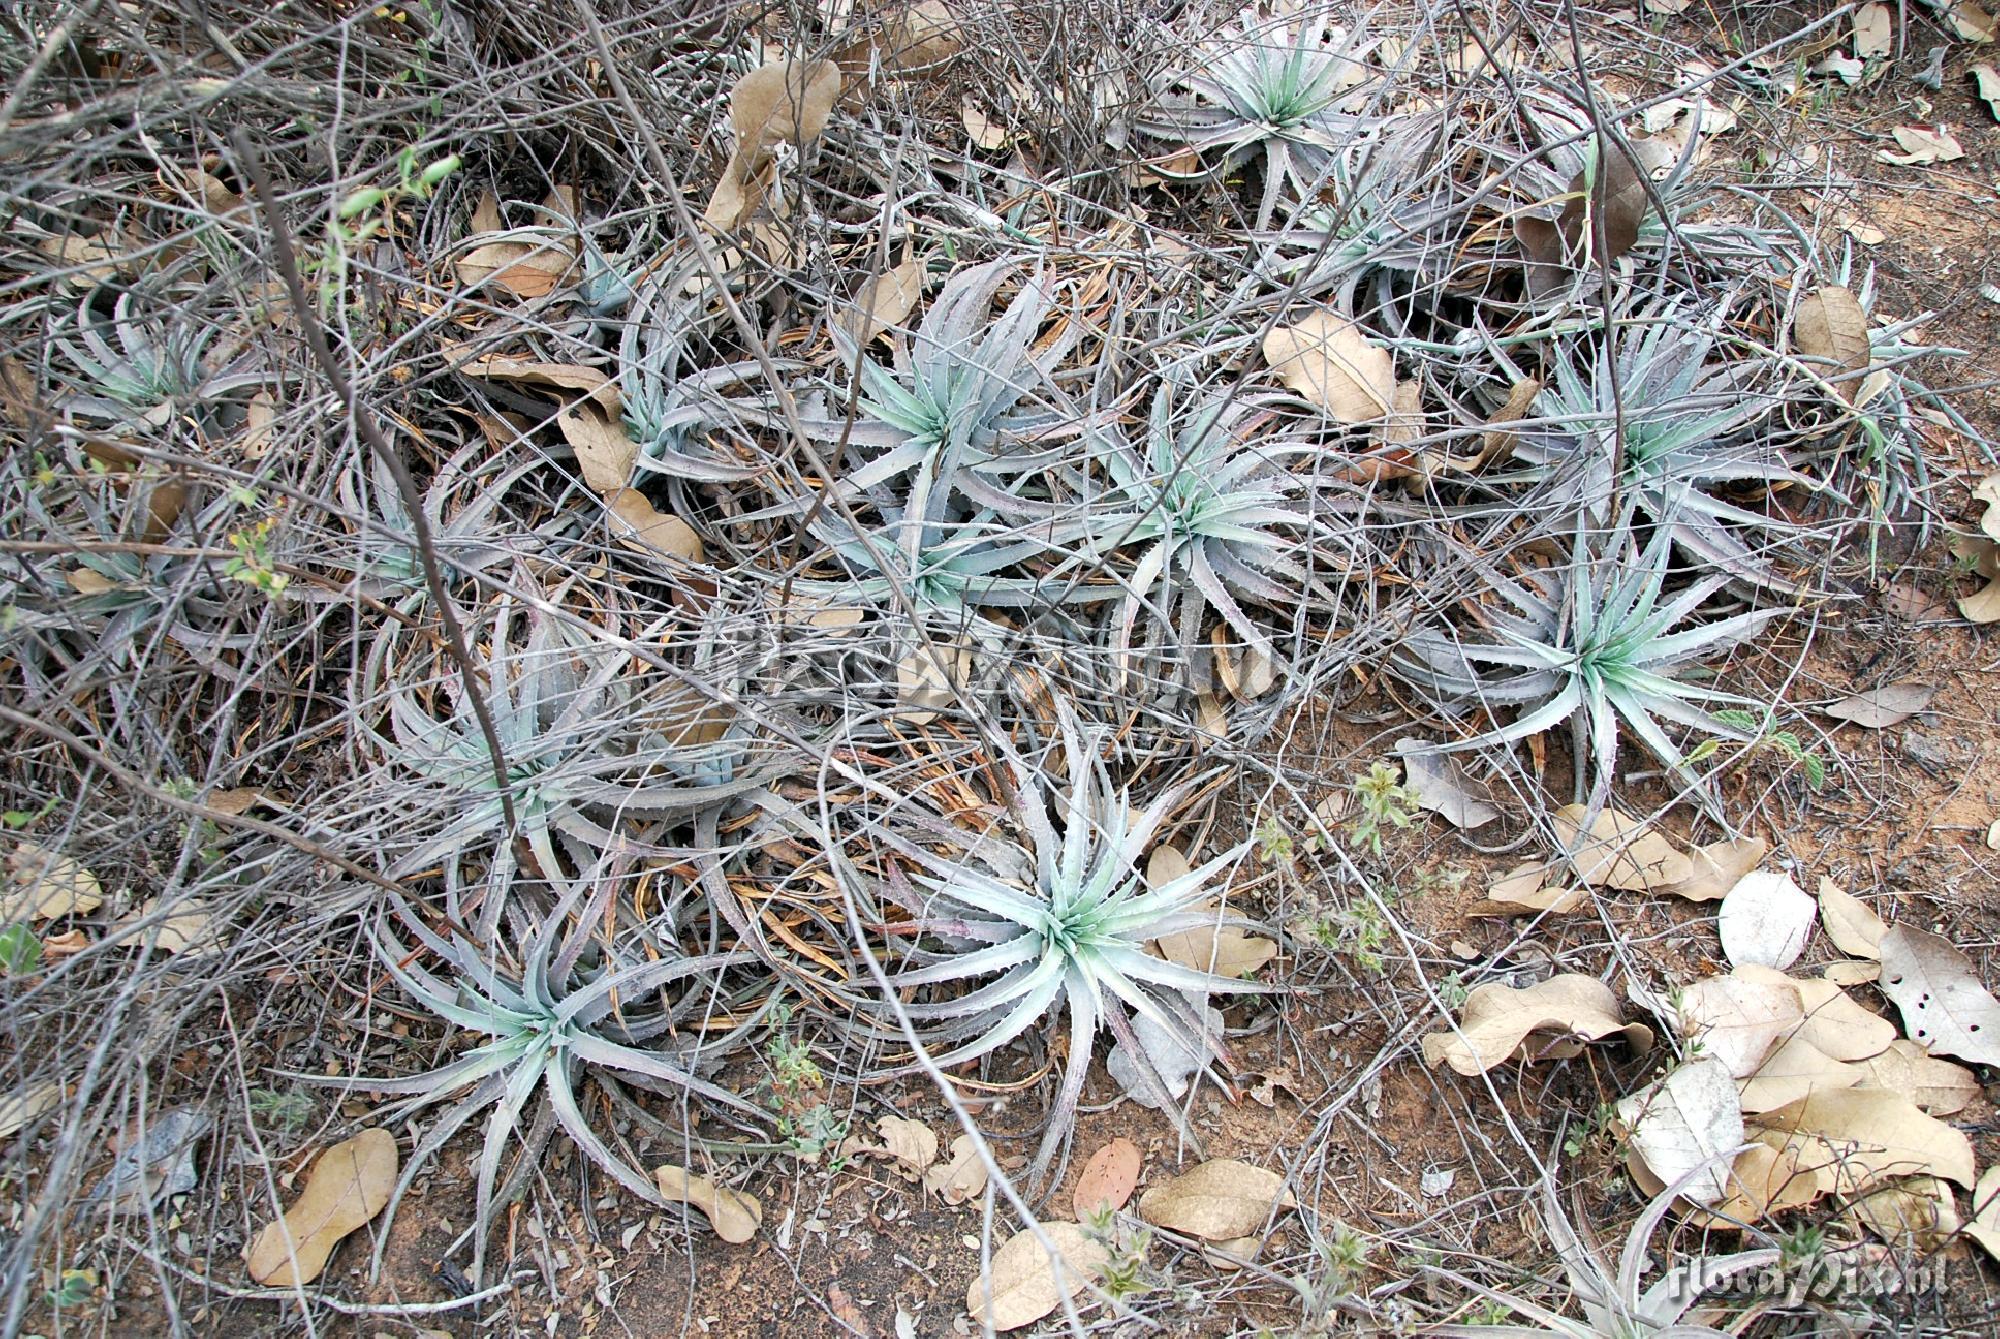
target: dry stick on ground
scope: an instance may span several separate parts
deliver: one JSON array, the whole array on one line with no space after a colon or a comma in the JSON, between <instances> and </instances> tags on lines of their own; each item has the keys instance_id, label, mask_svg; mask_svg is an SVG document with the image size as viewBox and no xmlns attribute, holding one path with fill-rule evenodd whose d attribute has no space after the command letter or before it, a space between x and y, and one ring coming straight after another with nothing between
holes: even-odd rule
<instances>
[{"instance_id":1,"label":"dry stick on ground","mask_svg":"<svg viewBox=\"0 0 2000 1339\"><path fill-rule=\"evenodd\" d=\"M466 694L486 745L509 838L519 830L505 754L461 624L445 588L440 560L423 506L423 497L401 455L390 445L337 360L300 277L291 237L280 213L266 167L243 129L237 126L229 137L240 168L250 181L271 236L273 252L295 316L315 358L358 433L390 473L407 512L429 595L438 609L448 649L458 665Z\"/></svg>"}]
</instances>

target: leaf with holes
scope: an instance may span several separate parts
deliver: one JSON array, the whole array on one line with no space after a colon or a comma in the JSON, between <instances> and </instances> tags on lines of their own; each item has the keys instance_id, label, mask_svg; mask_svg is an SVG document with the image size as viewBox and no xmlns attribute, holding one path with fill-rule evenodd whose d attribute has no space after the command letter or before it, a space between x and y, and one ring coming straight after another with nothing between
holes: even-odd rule
<instances>
[{"instance_id":1,"label":"leaf with holes","mask_svg":"<svg viewBox=\"0 0 2000 1339\"><path fill-rule=\"evenodd\" d=\"M1909 926L1891 926L1881 940L1882 990L1901 1012L1906 1033L1932 1051L1981 1064L2000 1065L2000 1003L1980 982L1968 957L1946 940Z\"/></svg>"}]
</instances>

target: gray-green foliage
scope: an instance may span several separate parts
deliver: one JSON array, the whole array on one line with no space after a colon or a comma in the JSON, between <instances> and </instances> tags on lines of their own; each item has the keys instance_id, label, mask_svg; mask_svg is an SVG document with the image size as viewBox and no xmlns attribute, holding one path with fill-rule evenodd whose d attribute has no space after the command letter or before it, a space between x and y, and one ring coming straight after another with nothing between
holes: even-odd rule
<instances>
[{"instance_id":1,"label":"gray-green foliage","mask_svg":"<svg viewBox=\"0 0 2000 1339\"><path fill-rule=\"evenodd\" d=\"M1674 301L1621 320L1615 353L1604 338L1556 347L1547 384L1531 410L1532 424L1515 435L1515 457L1530 464L1538 496L1554 506L1580 509L1594 524L1603 525L1616 498L1628 502L1648 521L1669 531L1682 555L1720 572L1767 587L1793 584L1775 561L1797 547L1804 531L1740 490L1791 488L1802 499L1817 486L1790 465L1780 444L1785 435L1770 422L1786 402L1786 392L1757 361L1717 362L1731 312L1727 303L1709 307Z\"/></svg>"},{"instance_id":2,"label":"gray-green foliage","mask_svg":"<svg viewBox=\"0 0 2000 1339\"><path fill-rule=\"evenodd\" d=\"M1201 51L1201 63L1179 74L1186 93L1165 97L1139 124L1143 131L1204 153L1219 150L1224 169L1262 157L1263 192L1254 223L1259 229L1268 226L1286 186L1297 200L1313 197L1335 158L1371 121L1350 109L1368 73L1365 60L1374 42L1334 26L1326 10L1297 19L1275 22L1246 19L1224 31Z\"/></svg>"},{"instance_id":3,"label":"gray-green foliage","mask_svg":"<svg viewBox=\"0 0 2000 1339\"><path fill-rule=\"evenodd\" d=\"M1066 1067L1034 1166L1044 1170L1073 1133L1073 1114L1101 1032L1109 1030L1135 1058L1146 1054L1132 1031L1135 1016L1158 1028L1206 1066L1217 1057L1216 1042L1190 1000L1265 987L1192 969L1149 953L1146 945L1164 935L1218 923L1215 910L1198 910L1248 847L1232 849L1157 887L1148 888L1143 871L1160 825L1184 793L1177 787L1135 812L1129 793L1113 786L1097 748L1069 729L1061 745L1069 793L1058 792L1046 768L1013 764L1014 793L1003 822L980 837L941 825L882 830L881 842L916 868L908 885L885 884L878 891L903 905L922 933L890 978L891 987L911 1002L879 1012L911 1019L936 1064L948 1066L987 1056L1030 1031L1065 1018L1070 1039ZM834 865L858 900L875 900L844 857Z\"/></svg>"},{"instance_id":4,"label":"gray-green foliage","mask_svg":"<svg viewBox=\"0 0 2000 1339\"><path fill-rule=\"evenodd\" d=\"M723 1052L741 1039L741 1031L718 1040L687 1026L719 1010L720 975L748 955L652 953L603 940L604 904L618 885L609 879L586 904L572 894L528 927L512 950L499 940L477 941L458 929L437 933L406 903L392 907L415 947L396 937L385 914L375 928L376 961L413 1001L439 1017L486 1040L432 1070L409 1078L305 1079L322 1085L355 1083L403 1099L387 1113L395 1120L443 1106L405 1164L387 1206L390 1219L412 1181L451 1137L485 1112L485 1128L475 1174L474 1278L479 1274L500 1165L510 1143L522 1146L508 1191L525 1184L553 1127L560 1127L595 1166L642 1199L662 1203L651 1177L599 1136L581 1105L583 1079L627 1084L677 1097L696 1095L754 1120L763 1119L757 1107L698 1074L705 1052ZM386 1218L377 1237L376 1264L389 1237Z\"/></svg>"},{"instance_id":5,"label":"gray-green foliage","mask_svg":"<svg viewBox=\"0 0 2000 1339\"><path fill-rule=\"evenodd\" d=\"M1623 526L1601 537L1580 526L1565 563L1512 576L1488 566L1481 573L1497 600L1479 606L1483 632L1442 626L1416 630L1399 645L1389 667L1447 713L1513 711L1514 718L1449 746L1453 749L1504 748L1565 723L1571 723L1579 785L1586 770L1595 778L1590 794L1600 801L1612 785L1622 729L1631 731L1646 749L1699 793L1701 786L1662 721L1727 738L1746 737L1705 708L1709 705L1755 705L1752 700L1689 680L1695 663L1745 641L1782 608L1753 610L1691 625L1702 605L1730 581L1727 573L1712 574L1667 593L1672 533L1662 526L1644 546Z\"/></svg>"}]
</instances>

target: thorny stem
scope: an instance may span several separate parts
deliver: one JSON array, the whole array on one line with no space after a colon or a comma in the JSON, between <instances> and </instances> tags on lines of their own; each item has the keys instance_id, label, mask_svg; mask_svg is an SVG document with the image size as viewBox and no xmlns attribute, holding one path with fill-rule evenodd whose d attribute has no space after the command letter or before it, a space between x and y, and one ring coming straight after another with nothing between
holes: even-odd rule
<instances>
[{"instance_id":1,"label":"thorny stem","mask_svg":"<svg viewBox=\"0 0 2000 1339\"><path fill-rule=\"evenodd\" d=\"M344 405L359 436L389 471L408 514L428 593L439 612L448 650L460 670L463 686L485 742L509 838L519 830L505 753L456 609L447 594L440 560L417 485L400 453L390 445L338 361L301 280L291 236L278 210L267 169L241 126L231 131L230 141L239 163L250 180L271 235L273 253L296 318L321 370Z\"/></svg>"}]
</instances>

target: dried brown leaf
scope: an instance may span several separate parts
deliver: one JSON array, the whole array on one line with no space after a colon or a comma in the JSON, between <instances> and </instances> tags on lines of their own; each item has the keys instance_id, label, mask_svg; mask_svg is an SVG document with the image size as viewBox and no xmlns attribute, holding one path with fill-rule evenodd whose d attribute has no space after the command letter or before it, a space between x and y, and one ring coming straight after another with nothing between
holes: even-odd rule
<instances>
[{"instance_id":1,"label":"dried brown leaf","mask_svg":"<svg viewBox=\"0 0 2000 1339\"><path fill-rule=\"evenodd\" d=\"M1741 877L1724 898L1718 912L1718 930L1725 955L1733 966L1759 965L1783 971L1802 955L1816 920L1817 904L1788 875L1773 871L1753 871Z\"/></svg>"},{"instance_id":2,"label":"dried brown leaf","mask_svg":"<svg viewBox=\"0 0 2000 1339\"><path fill-rule=\"evenodd\" d=\"M1963 1133L1925 1114L1904 1096L1871 1088L1855 1087L1821 1091L1759 1117L1759 1126L1782 1134L1801 1149L1801 1165L1831 1169L1840 1192L1853 1194L1902 1175L1935 1175L1971 1187L1975 1163L1971 1144Z\"/></svg>"},{"instance_id":3,"label":"dried brown leaf","mask_svg":"<svg viewBox=\"0 0 2000 1339\"><path fill-rule=\"evenodd\" d=\"M1963 1066L1934 1057L1918 1043L1900 1037L1882 1052L1859 1063L1865 1074L1859 1086L1902 1094L1926 1112L1935 1116L1955 1115L1983 1093L1977 1077Z\"/></svg>"},{"instance_id":4,"label":"dried brown leaf","mask_svg":"<svg viewBox=\"0 0 2000 1339\"><path fill-rule=\"evenodd\" d=\"M1854 401L1862 373L1870 366L1872 357L1866 315L1852 291L1844 286L1821 286L1800 299L1794 319L1793 342L1800 353L1829 365L1822 375L1850 402Z\"/></svg>"},{"instance_id":5,"label":"dried brown leaf","mask_svg":"<svg viewBox=\"0 0 2000 1339\"><path fill-rule=\"evenodd\" d=\"M1934 687L1913 682L1901 681L1853 695L1820 710L1832 719L1851 722L1867 729L1882 729L1899 724L1927 708L1937 691Z\"/></svg>"},{"instance_id":6,"label":"dried brown leaf","mask_svg":"<svg viewBox=\"0 0 2000 1339\"><path fill-rule=\"evenodd\" d=\"M1738 972L1694 981L1680 989L1676 1022L1683 1037L1700 1043L1701 1053L1722 1063L1732 1077L1743 1079L1756 1074L1775 1046L1798 1031L1805 1017L1799 989L1789 981L1755 980Z\"/></svg>"},{"instance_id":7,"label":"dried brown leaf","mask_svg":"<svg viewBox=\"0 0 2000 1339\"><path fill-rule=\"evenodd\" d=\"M922 1183L926 1190L938 1195L948 1204L956 1205L978 1197L984 1192L989 1178L987 1166L971 1136L960 1133L952 1142L949 1161L940 1161L923 1172Z\"/></svg>"},{"instance_id":8,"label":"dried brown leaf","mask_svg":"<svg viewBox=\"0 0 2000 1339\"><path fill-rule=\"evenodd\" d=\"M1723 898L1744 876L1753 871L1769 851L1769 844L1762 838L1746 837L1722 840L1693 849L1688 853L1693 874L1686 880L1663 887L1659 891L1692 901L1705 902Z\"/></svg>"},{"instance_id":9,"label":"dried brown leaf","mask_svg":"<svg viewBox=\"0 0 2000 1339\"><path fill-rule=\"evenodd\" d=\"M1319 406L1338 421L1352 425L1375 421L1389 413L1394 406L1396 379L1390 351L1370 344L1360 327L1329 311L1316 312L1294 326L1273 329L1264 339L1263 350L1266 361L1292 391Z\"/></svg>"},{"instance_id":10,"label":"dried brown leaf","mask_svg":"<svg viewBox=\"0 0 2000 1339\"><path fill-rule=\"evenodd\" d=\"M141 933L141 937L152 934L155 946L162 952L177 954L192 948L212 950L218 947L213 908L204 900L196 898L182 898L173 910ZM130 928L144 923L159 913L158 898L145 902L113 923L114 928Z\"/></svg>"},{"instance_id":11,"label":"dried brown leaf","mask_svg":"<svg viewBox=\"0 0 2000 1339\"><path fill-rule=\"evenodd\" d=\"M1880 960L1880 943L1888 927L1880 916L1857 898L1841 889L1829 879L1821 878L1818 891L1821 922L1833 946L1854 957Z\"/></svg>"},{"instance_id":12,"label":"dried brown leaf","mask_svg":"<svg viewBox=\"0 0 2000 1339\"><path fill-rule=\"evenodd\" d=\"M1131 1141L1121 1137L1113 1139L1095 1151L1084 1165L1073 1194L1073 1212L1078 1221L1086 1221L1095 1214L1115 1211L1124 1207L1136 1187L1143 1160L1140 1150Z\"/></svg>"},{"instance_id":13,"label":"dried brown leaf","mask_svg":"<svg viewBox=\"0 0 2000 1339\"><path fill-rule=\"evenodd\" d=\"M556 421L564 437L575 452L580 476L586 486L594 491L607 494L627 489L639 450L621 416L609 412L596 400L579 398L557 412Z\"/></svg>"},{"instance_id":14,"label":"dried brown leaf","mask_svg":"<svg viewBox=\"0 0 2000 1339\"><path fill-rule=\"evenodd\" d=\"M77 860L23 840L6 856L6 884L0 892L0 922L53 919L60 916L87 914L103 904L103 888L95 875Z\"/></svg>"},{"instance_id":15,"label":"dried brown leaf","mask_svg":"<svg viewBox=\"0 0 2000 1339\"><path fill-rule=\"evenodd\" d=\"M1950 1240L1961 1228L1951 1188L1935 1177L1912 1177L1881 1186L1848 1203L1842 1216L1866 1228L1894 1248L1904 1253L1928 1255Z\"/></svg>"},{"instance_id":16,"label":"dried brown leaf","mask_svg":"<svg viewBox=\"0 0 2000 1339\"><path fill-rule=\"evenodd\" d=\"M761 1224L762 1208L757 1198L731 1188L718 1186L707 1177L691 1175L684 1168L670 1165L656 1168L655 1177L661 1196L669 1202L688 1204L702 1211L718 1238L733 1245L752 1240Z\"/></svg>"},{"instance_id":17,"label":"dried brown leaf","mask_svg":"<svg viewBox=\"0 0 2000 1339\"><path fill-rule=\"evenodd\" d=\"M966 1291L966 1306L975 1321L1003 1332L1031 1325L1056 1311L1066 1298L1082 1290L1109 1263L1107 1250L1074 1223L1042 1222L1041 1231L1053 1245L1063 1264L1061 1283L1050 1253L1032 1231L1018 1232L992 1254L988 1275L974 1278Z\"/></svg>"},{"instance_id":18,"label":"dried brown leaf","mask_svg":"<svg viewBox=\"0 0 2000 1339\"><path fill-rule=\"evenodd\" d=\"M905 259L902 263L878 276L871 277L841 320L843 330L858 343L866 345L882 333L903 323L913 310L921 295L925 266L919 259Z\"/></svg>"},{"instance_id":19,"label":"dried brown leaf","mask_svg":"<svg viewBox=\"0 0 2000 1339\"><path fill-rule=\"evenodd\" d=\"M835 62L823 60L806 65L787 59L764 65L740 78L730 93L730 120L738 145L760 150L782 142L802 147L817 138L823 130L841 91L841 74Z\"/></svg>"},{"instance_id":20,"label":"dried brown leaf","mask_svg":"<svg viewBox=\"0 0 2000 1339\"><path fill-rule=\"evenodd\" d=\"M334 1247L382 1210L396 1181L400 1157L394 1136L383 1129L370 1129L325 1151L314 1165L301 1196L283 1218L267 1225L243 1250L249 1276L264 1287L295 1288L311 1282L320 1276Z\"/></svg>"},{"instance_id":21,"label":"dried brown leaf","mask_svg":"<svg viewBox=\"0 0 2000 1339\"><path fill-rule=\"evenodd\" d=\"M1695 1204L1711 1205L1726 1196L1730 1164L1743 1140L1745 1126L1734 1081L1719 1060L1695 1060L1680 1065L1662 1079L1617 1104L1618 1116L1629 1132L1631 1147L1658 1180L1669 1185L1686 1179L1682 1196Z\"/></svg>"},{"instance_id":22,"label":"dried brown leaf","mask_svg":"<svg viewBox=\"0 0 2000 1339\"><path fill-rule=\"evenodd\" d=\"M1138 1200L1138 1215L1148 1223L1216 1243L1260 1232L1277 1209L1296 1207L1297 1201L1279 1174L1235 1159L1215 1159L1200 1164L1162 1184L1148 1188Z\"/></svg>"},{"instance_id":23,"label":"dried brown leaf","mask_svg":"<svg viewBox=\"0 0 2000 1339\"><path fill-rule=\"evenodd\" d=\"M639 551L655 550L687 562L701 563L706 555L697 533L680 518L660 513L644 495L635 489L619 488L606 495L605 501L613 519L612 529L622 544Z\"/></svg>"},{"instance_id":24,"label":"dried brown leaf","mask_svg":"<svg viewBox=\"0 0 2000 1339\"><path fill-rule=\"evenodd\" d=\"M1524 1059L1562 1058L1576 1054L1583 1043L1619 1034L1640 1050L1650 1046L1652 1033L1645 1025L1623 1021L1617 998L1602 981L1579 974L1563 974L1520 990L1495 982L1476 986L1468 993L1456 1031L1438 1031L1421 1040L1427 1064L1447 1063L1460 1074L1474 1076L1520 1053Z\"/></svg>"},{"instance_id":25,"label":"dried brown leaf","mask_svg":"<svg viewBox=\"0 0 2000 1339\"><path fill-rule=\"evenodd\" d=\"M1880 0L1870 0L1856 11L1853 17L1853 42L1855 55L1864 59L1876 59L1887 56L1893 47L1893 24L1889 5Z\"/></svg>"},{"instance_id":26,"label":"dried brown leaf","mask_svg":"<svg viewBox=\"0 0 2000 1339\"><path fill-rule=\"evenodd\" d=\"M1830 1057L1802 1037L1794 1036L1777 1046L1739 1087L1740 1106L1744 1112L1753 1114L1778 1109L1820 1090L1857 1086L1865 1080L1868 1072L1863 1062L1843 1062Z\"/></svg>"},{"instance_id":27,"label":"dried brown leaf","mask_svg":"<svg viewBox=\"0 0 2000 1339\"><path fill-rule=\"evenodd\" d=\"M1950 132L1942 128L1894 127L1891 132L1901 149L1901 154L1879 149L1876 156L1879 160L1896 165L1921 166L1957 161L1965 156L1963 146Z\"/></svg>"},{"instance_id":28,"label":"dried brown leaf","mask_svg":"<svg viewBox=\"0 0 2000 1339\"><path fill-rule=\"evenodd\" d=\"M1657 891L1688 882L1696 872L1692 860L1669 840L1640 821L1606 808L1598 813L1586 837L1582 825L1587 809L1583 804L1569 804L1552 815L1558 839L1575 860L1579 877L1588 884L1630 891Z\"/></svg>"}]
</instances>

